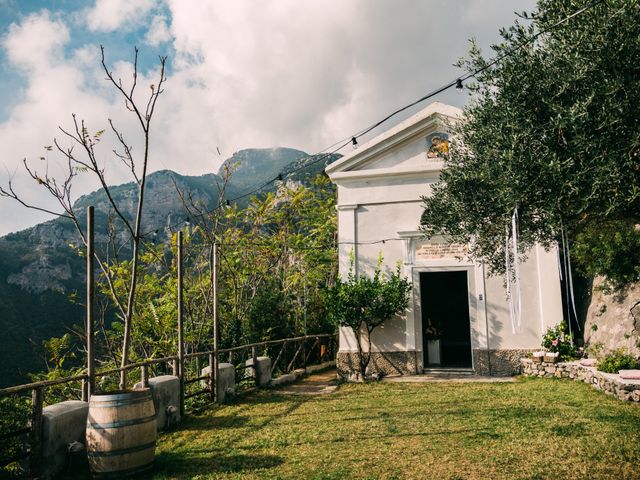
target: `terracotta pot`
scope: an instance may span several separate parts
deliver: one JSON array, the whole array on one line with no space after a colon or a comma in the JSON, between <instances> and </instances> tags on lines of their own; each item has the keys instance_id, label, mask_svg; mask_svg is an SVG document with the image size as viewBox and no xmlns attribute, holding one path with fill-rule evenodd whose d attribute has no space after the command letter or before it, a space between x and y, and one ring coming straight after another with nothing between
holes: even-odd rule
<instances>
[{"instance_id":1,"label":"terracotta pot","mask_svg":"<svg viewBox=\"0 0 640 480\"><path fill-rule=\"evenodd\" d=\"M559 357L555 356L545 355L544 358L544 362L549 363L557 363L559 359Z\"/></svg>"}]
</instances>

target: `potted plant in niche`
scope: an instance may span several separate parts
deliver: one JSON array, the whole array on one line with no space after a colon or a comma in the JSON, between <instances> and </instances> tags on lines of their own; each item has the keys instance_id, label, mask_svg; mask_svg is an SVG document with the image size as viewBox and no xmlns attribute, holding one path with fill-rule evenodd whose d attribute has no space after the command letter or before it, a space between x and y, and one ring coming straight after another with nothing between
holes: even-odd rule
<instances>
[{"instance_id":1,"label":"potted plant in niche","mask_svg":"<svg viewBox=\"0 0 640 480\"><path fill-rule=\"evenodd\" d=\"M427 326L425 330L425 337L427 344L426 346L427 350L427 355L428 365L436 366L441 364L441 351L440 347L441 335L441 331L439 327L434 324L429 317L427 320Z\"/></svg>"}]
</instances>

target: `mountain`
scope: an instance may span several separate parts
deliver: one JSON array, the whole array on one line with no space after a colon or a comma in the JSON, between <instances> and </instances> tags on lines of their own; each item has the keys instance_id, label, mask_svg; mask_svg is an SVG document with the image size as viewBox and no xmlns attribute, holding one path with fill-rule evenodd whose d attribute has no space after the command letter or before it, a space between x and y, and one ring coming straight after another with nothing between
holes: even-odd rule
<instances>
[{"instance_id":1,"label":"mountain","mask_svg":"<svg viewBox=\"0 0 640 480\"><path fill-rule=\"evenodd\" d=\"M236 152L228 159L223 164L223 168L226 166L231 168L233 172L232 179L233 184L244 191L249 191L258 185L274 178L290 163L305 159L309 157L305 152L298 150L286 148L272 148L270 149L247 149Z\"/></svg>"},{"instance_id":2,"label":"mountain","mask_svg":"<svg viewBox=\"0 0 640 480\"><path fill-rule=\"evenodd\" d=\"M3 334L0 338L0 387L29 380L27 374L45 369L42 343L45 339L63 334L69 327L84 323L84 308L70 301L70 294L77 291L79 300L84 299L84 262L70 245L80 245L81 241L71 222L63 218L58 218L0 238L0 328ZM340 155L310 156L301 151L287 148L241 150L233 154L223 165L233 165L233 174L225 190L225 198L231 200L241 197L238 201L243 206L250 198L246 194L281 174L284 180L303 182L307 178L320 172ZM184 176L168 170L161 170L147 176L143 222L144 231L157 233L158 240L166 240L171 233L169 227L188 217L178 191L209 209L215 207L222 179L220 175ZM109 202L103 189L78 198L74 205L80 213L80 221L84 227L86 206L95 206L96 249L106 244L108 237ZM134 182L110 187L112 195L126 218L134 218L137 201L137 189ZM263 193L275 187L270 183L257 193Z\"/></svg>"}]
</instances>

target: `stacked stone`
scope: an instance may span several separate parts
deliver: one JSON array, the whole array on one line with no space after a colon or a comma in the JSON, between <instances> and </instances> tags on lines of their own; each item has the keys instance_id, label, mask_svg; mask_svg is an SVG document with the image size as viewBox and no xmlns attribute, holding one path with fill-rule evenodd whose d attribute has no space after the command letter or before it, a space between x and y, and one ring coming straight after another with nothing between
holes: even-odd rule
<instances>
[{"instance_id":1,"label":"stacked stone","mask_svg":"<svg viewBox=\"0 0 640 480\"><path fill-rule=\"evenodd\" d=\"M606 373L597 371L595 367L582 366L579 362L538 363L526 358L521 359L522 375L529 376L563 378L567 378L585 382L591 385L595 388L624 401L640 402L640 380L622 380L619 375Z\"/></svg>"}]
</instances>

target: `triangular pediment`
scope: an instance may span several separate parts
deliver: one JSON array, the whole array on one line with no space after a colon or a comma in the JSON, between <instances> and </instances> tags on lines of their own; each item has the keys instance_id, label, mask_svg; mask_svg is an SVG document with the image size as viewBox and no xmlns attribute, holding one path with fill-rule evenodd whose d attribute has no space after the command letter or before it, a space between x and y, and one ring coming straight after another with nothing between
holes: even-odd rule
<instances>
[{"instance_id":1,"label":"triangular pediment","mask_svg":"<svg viewBox=\"0 0 640 480\"><path fill-rule=\"evenodd\" d=\"M438 170L442 167L442 157L437 152L446 150L449 125L461 115L461 109L437 102L432 104L403 122L369 141L328 167L326 171L330 178L337 179L371 174L375 176Z\"/></svg>"}]
</instances>

